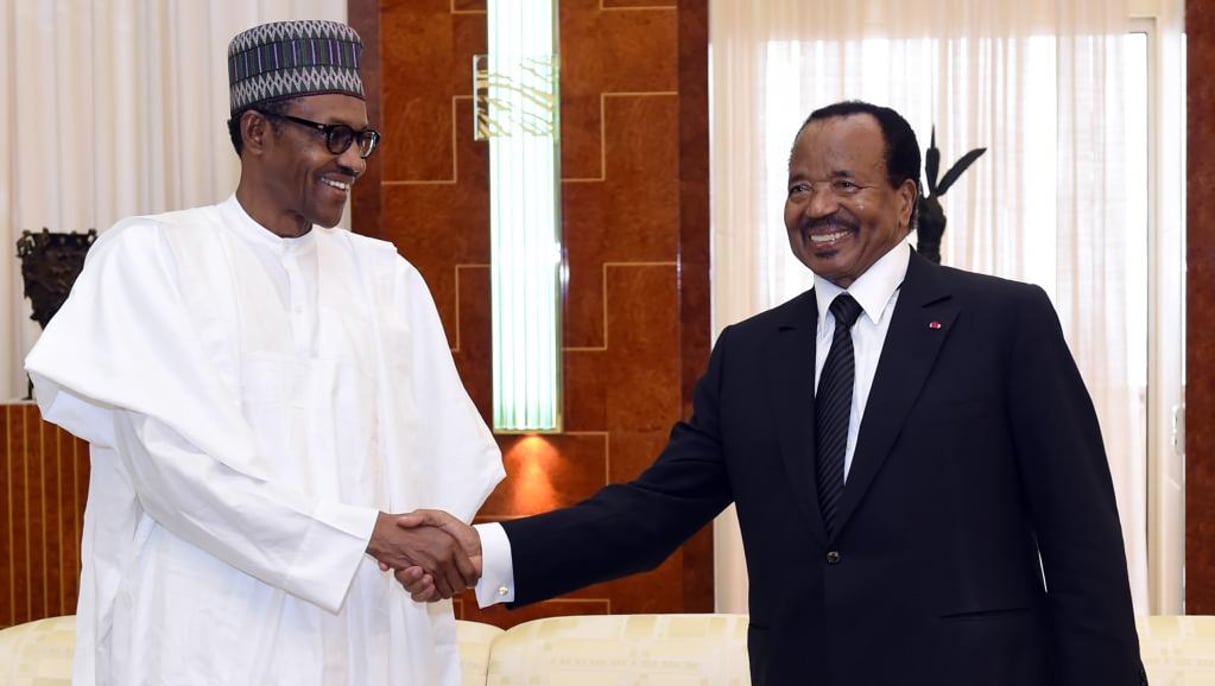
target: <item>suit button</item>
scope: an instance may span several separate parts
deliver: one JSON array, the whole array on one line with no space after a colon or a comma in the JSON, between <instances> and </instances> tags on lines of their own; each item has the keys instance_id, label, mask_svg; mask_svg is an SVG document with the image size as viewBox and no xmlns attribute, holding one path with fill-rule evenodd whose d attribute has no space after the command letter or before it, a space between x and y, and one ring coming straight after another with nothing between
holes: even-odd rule
<instances>
[{"instance_id":1,"label":"suit button","mask_svg":"<svg viewBox=\"0 0 1215 686\"><path fill-rule=\"evenodd\" d=\"M829 551L826 555L826 559L827 563L832 565L837 564L841 561L841 557L839 551Z\"/></svg>"}]
</instances>

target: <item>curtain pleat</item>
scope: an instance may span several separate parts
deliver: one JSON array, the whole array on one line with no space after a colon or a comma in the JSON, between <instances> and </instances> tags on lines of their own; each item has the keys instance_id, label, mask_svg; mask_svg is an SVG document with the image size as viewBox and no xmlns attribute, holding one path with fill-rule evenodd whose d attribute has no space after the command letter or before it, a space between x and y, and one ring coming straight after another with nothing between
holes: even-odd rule
<instances>
[{"instance_id":1,"label":"curtain pleat","mask_svg":"<svg viewBox=\"0 0 1215 686\"><path fill-rule=\"evenodd\" d=\"M23 230L102 231L124 216L162 212L221 201L236 188L240 166L227 135L228 95L226 60L227 44L236 33L264 21L300 18L346 20L344 0L212 0L208 2L149 0L24 0L0 3L0 79L10 84L0 118L0 219L7 224L0 250L0 301L8 303L0 343L0 383L10 399L24 397L27 388L21 361L40 333L25 299L15 245Z\"/></svg>"},{"instance_id":2,"label":"curtain pleat","mask_svg":"<svg viewBox=\"0 0 1215 686\"><path fill-rule=\"evenodd\" d=\"M933 126L942 155L941 174L971 148L986 147L988 151L942 199L948 221L941 261L952 266L1037 283L1051 293L1069 342L1098 410L1115 483L1137 611L1147 612L1147 494L1146 419L1142 386L1135 385L1147 360L1134 358L1126 342L1130 331L1142 331L1146 314L1128 294L1146 284L1126 282L1128 247L1125 199L1122 58L1129 21L1123 0L862 0L846 3L817 0L711 0L713 331L789 299L812 285L812 276L789 251L782 216L788 154L797 129L813 109L839 100L860 99L891 106L908 118L925 149ZM718 527L718 610L746 612L746 578L736 524L727 513Z\"/></svg>"}]
</instances>

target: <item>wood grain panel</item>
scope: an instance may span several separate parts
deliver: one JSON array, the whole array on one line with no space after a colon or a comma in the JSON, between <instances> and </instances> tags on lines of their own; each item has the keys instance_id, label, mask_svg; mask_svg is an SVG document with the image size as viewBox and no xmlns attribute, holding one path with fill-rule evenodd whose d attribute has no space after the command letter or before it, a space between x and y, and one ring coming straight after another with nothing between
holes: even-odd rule
<instances>
[{"instance_id":1,"label":"wood grain panel","mask_svg":"<svg viewBox=\"0 0 1215 686\"><path fill-rule=\"evenodd\" d=\"M573 269L567 314L566 434L550 437L548 450L521 449L522 437L501 436L511 477L487 503L486 517L511 517L573 502L608 481L632 478L654 458L671 423L686 411L692 381L707 361L708 309L706 3L665 0L564 0L561 5L565 231ZM489 412L488 201L486 148L471 141L471 56L485 51L484 0L351 0L347 12L366 43L363 72L370 120L385 133L384 143L354 191L354 228L362 233L391 239L421 270L433 289L460 370L479 409ZM88 445L41 420L33 404L0 406L0 588L0 626L74 612L79 583L81 526L88 481ZM712 607L712 564L707 530L651 574L593 587L519 611L473 610L471 614L506 626L541 616L611 612L704 611Z\"/></svg>"},{"instance_id":2,"label":"wood grain panel","mask_svg":"<svg viewBox=\"0 0 1215 686\"><path fill-rule=\"evenodd\" d=\"M672 93L677 89L676 14L672 11L605 12L596 10L593 0L561 3L561 60L562 174L565 179L602 180L605 138L609 129L621 130L604 121L603 101L605 94L643 93Z\"/></svg>"},{"instance_id":3,"label":"wood grain panel","mask_svg":"<svg viewBox=\"0 0 1215 686\"><path fill-rule=\"evenodd\" d=\"M382 62L380 48L382 42L379 38L379 12L377 7L352 3L348 10L348 21L363 39L364 47L360 72L366 93L376 93L380 92ZM384 156L381 151L368 159L365 171L352 188L352 203L361 207L375 216L380 216L382 199L381 193L384 168ZM381 98L368 98L366 103L369 125L382 132ZM361 227L360 233L377 238L384 238L383 228L378 223Z\"/></svg>"},{"instance_id":4,"label":"wood grain panel","mask_svg":"<svg viewBox=\"0 0 1215 686\"><path fill-rule=\"evenodd\" d=\"M562 3L562 38L568 61L563 84L566 229L570 244L586 253L588 263L659 257L678 262L677 297L679 350L658 352L677 366L682 412L687 414L693 381L702 372L708 349L707 4L704 0L649 0L581 0ZM365 234L390 237L421 265L436 294L460 370L481 410L488 411L488 296L484 151L460 132L472 53L484 51L484 0L350 0L350 18L367 43L364 72L370 117L386 132L386 143L355 190L355 228ZM0 583L0 627L74 611L78 589L80 531L88 478L87 445L39 419L33 405L0 406ZM1215 415L1215 345L1207 334L1215 325L1215 207L1193 201L1188 208L1187 415L1187 612L1215 614L1215 501L1206 496L1215 489L1215 426L1203 419ZM556 438L558 467L551 470L555 505L588 491L598 478L626 478L640 468L660 442L648 428L634 428L614 421L609 394L604 384L628 358L606 355L604 303L602 278L579 281L574 297L589 302L581 349L566 351L566 424L585 439L599 431L616 451L587 452L576 433ZM477 615L504 626L541 616L619 611L702 611L711 608L711 547L704 532L653 574L585 589L566 598L511 612L499 608ZM609 156L638 154L644 135L675 143L678 166L665 178L678 182L677 213L664 203L651 204L633 218L661 228L653 237L613 218L631 199L627 188L609 188ZM1215 85L1203 76L1215 62L1215 6L1190 2L1186 10L1188 41L1188 128L1201 133L1215 118ZM677 99L677 111L638 131L624 131L612 118L613 104L628 105L624 92L664 92ZM1215 140L1193 134L1188 140L1188 186L1191 199L1215 185ZM491 501L496 516L518 516L500 504L514 502L521 483L514 477ZM670 221L678 227L677 247L670 253L663 230ZM447 182L448 192L420 187ZM502 439L508 456L516 437ZM463 617L466 598L460 598L457 611Z\"/></svg>"},{"instance_id":5,"label":"wood grain panel","mask_svg":"<svg viewBox=\"0 0 1215 686\"><path fill-rule=\"evenodd\" d=\"M87 490L88 444L41 420L37 407L31 404L0 405L0 511L6 520L0 527L0 627L47 617L74 613L79 584L81 523Z\"/></svg>"},{"instance_id":6,"label":"wood grain panel","mask_svg":"<svg viewBox=\"0 0 1215 686\"><path fill-rule=\"evenodd\" d=\"M564 315L565 434L535 438L500 435L508 476L481 511L480 521L517 517L574 502L610 481L630 479L646 467L664 444L671 424L687 412L692 385L707 361L709 326L708 292L707 1L677 3L673 0L564 0L560 3L563 231L570 273ZM479 411L488 416L491 388L489 286L487 145L472 141L469 65L474 54L485 51L484 0L350 0L351 17L378 12L382 85L368 99L380 99L385 133L381 207L354 201L354 227L377 226L423 274L434 294L459 371ZM706 611L712 609L711 537L707 530L651 574L591 587L520 611L479 610L469 596L457 599L457 616L510 625L539 616L596 612Z\"/></svg>"},{"instance_id":7,"label":"wood grain panel","mask_svg":"<svg viewBox=\"0 0 1215 686\"><path fill-rule=\"evenodd\" d=\"M489 264L469 265L458 265L455 271L456 289L455 307L457 312L458 336L457 344L453 348L453 354L458 370L467 390L483 417L492 416L492 369L490 283Z\"/></svg>"},{"instance_id":8,"label":"wood grain panel","mask_svg":"<svg viewBox=\"0 0 1215 686\"><path fill-rule=\"evenodd\" d=\"M475 599L470 592L453 600L456 618L490 623L503 628L508 628L531 620L559 616L612 614L611 600L607 598L574 598L570 597L541 602L518 609L508 610L501 606L497 606L483 610L478 609Z\"/></svg>"},{"instance_id":9,"label":"wood grain panel","mask_svg":"<svg viewBox=\"0 0 1215 686\"><path fill-rule=\"evenodd\" d=\"M1187 42L1187 121L1187 193L1191 200L1187 207L1187 261L1186 498L1186 588L1185 607L1188 614L1215 614L1215 501L1210 494L1215 491L1215 424L1209 420L1215 416L1215 341L1209 333L1215 330L1215 206L1202 200L1215 184L1215 140L1205 134L1215 120L1215 83L1207 76L1215 64L1215 6L1209 3L1188 2L1185 11Z\"/></svg>"},{"instance_id":10,"label":"wood grain panel","mask_svg":"<svg viewBox=\"0 0 1215 686\"><path fill-rule=\"evenodd\" d=\"M679 325L674 315L678 310L676 263L609 263L605 271L609 305L607 309L609 344L602 354L608 358L607 375L598 380L606 392L606 428L616 438L634 438L640 434L656 434L663 440L672 424L680 419L679 364ZM612 480L628 480L639 472L638 467L648 465L658 453L657 449L646 451L621 451L615 455L611 467ZM654 447L660 449L664 442Z\"/></svg>"},{"instance_id":11,"label":"wood grain panel","mask_svg":"<svg viewBox=\"0 0 1215 686\"><path fill-rule=\"evenodd\" d=\"M677 262L679 251L678 101L675 93L607 95L602 99L605 121L603 179L592 183L568 181L562 185L564 222L569 273L569 285L565 310L565 345L572 349L605 347L604 264L613 263ZM667 314L677 324L675 309Z\"/></svg>"},{"instance_id":12,"label":"wood grain panel","mask_svg":"<svg viewBox=\"0 0 1215 686\"><path fill-rule=\"evenodd\" d=\"M709 19L708 0L678 0L679 175L680 227L679 250L680 278L679 282L682 416L690 416L695 384L704 370L711 346L710 242L708 232L710 224L709 107L708 33ZM684 545L683 586L685 611L708 612L714 610L713 532L707 527Z\"/></svg>"},{"instance_id":13,"label":"wood grain panel","mask_svg":"<svg viewBox=\"0 0 1215 686\"><path fill-rule=\"evenodd\" d=\"M19 538L17 531L17 510L14 499L24 488L24 475L20 472L18 460L13 454L11 449L8 411L4 411L0 423L0 444L4 451L3 460L0 464L0 497L3 501L0 511L0 581L0 627L15 624L17 615L16 598L16 581L17 573L16 550L19 541L24 541L24 531Z\"/></svg>"},{"instance_id":14,"label":"wood grain panel","mask_svg":"<svg viewBox=\"0 0 1215 686\"><path fill-rule=\"evenodd\" d=\"M384 233L421 272L432 291L450 342L455 346L456 312L456 279L458 266L489 265L489 235L488 150L485 144L475 142L472 137L472 102L469 96L448 98L444 115L451 125L441 133L450 141L441 154L448 155L453 148L456 154L442 173L455 176L409 181L387 179L383 191L384 215L382 221L373 222L384 227ZM385 141L385 155L394 158L413 154L405 141ZM488 280L480 293L467 289L461 291L461 299L488 298ZM435 154L432 147L422 153ZM363 223L373 223L358 216Z\"/></svg>"}]
</instances>

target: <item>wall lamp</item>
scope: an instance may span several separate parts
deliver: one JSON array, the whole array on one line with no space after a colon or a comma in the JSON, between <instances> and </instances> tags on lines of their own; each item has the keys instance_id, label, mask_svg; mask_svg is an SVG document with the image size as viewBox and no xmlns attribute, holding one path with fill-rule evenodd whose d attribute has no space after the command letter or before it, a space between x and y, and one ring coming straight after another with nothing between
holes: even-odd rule
<instances>
[{"instance_id":1,"label":"wall lamp","mask_svg":"<svg viewBox=\"0 0 1215 686\"><path fill-rule=\"evenodd\" d=\"M488 54L474 56L474 128L476 139L489 142L493 396L493 430L503 433L541 433L562 431L561 312L565 271L561 238L559 74L556 0L489 0L487 6Z\"/></svg>"}]
</instances>

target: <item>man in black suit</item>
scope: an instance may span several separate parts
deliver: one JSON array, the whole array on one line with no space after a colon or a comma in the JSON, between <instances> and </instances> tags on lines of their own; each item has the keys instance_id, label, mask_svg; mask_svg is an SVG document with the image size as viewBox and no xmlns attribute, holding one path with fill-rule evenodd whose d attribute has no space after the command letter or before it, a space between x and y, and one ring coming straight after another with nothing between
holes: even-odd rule
<instances>
[{"instance_id":1,"label":"man in black suit","mask_svg":"<svg viewBox=\"0 0 1215 686\"><path fill-rule=\"evenodd\" d=\"M914 222L920 164L919 146L909 124L891 109L849 101L814 111L794 140L784 218L792 251L816 275L813 291L723 330L696 391L693 418L677 425L657 461L634 482L610 485L585 502L547 514L472 529L435 511L418 512L401 525L442 525L478 557L485 542L485 575L477 588L480 602L530 603L601 581L653 568L731 502L736 503L750 578L749 654L754 685L1125 686L1144 684L1115 498L1095 412L1046 294L1038 287L937 266L914 254L905 240ZM397 575L419 600L438 596L424 571L414 567Z\"/></svg>"}]
</instances>

